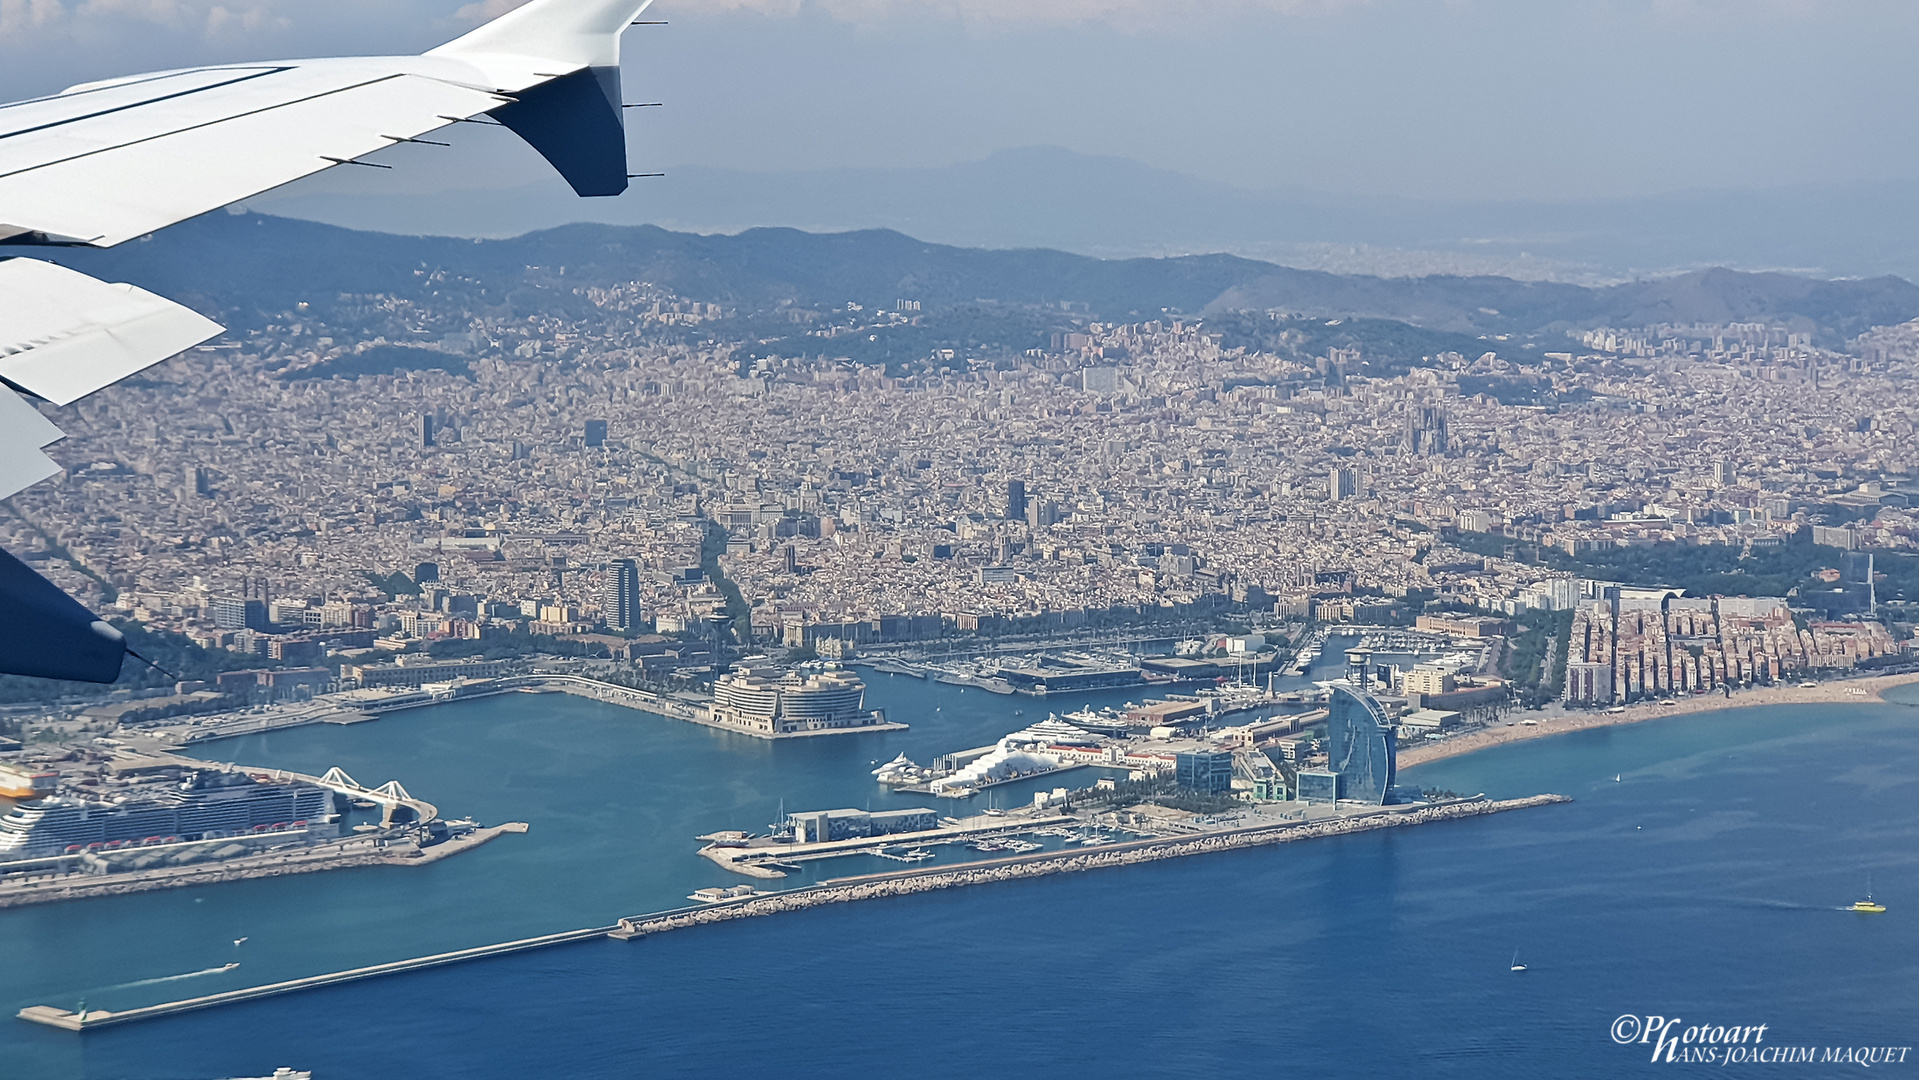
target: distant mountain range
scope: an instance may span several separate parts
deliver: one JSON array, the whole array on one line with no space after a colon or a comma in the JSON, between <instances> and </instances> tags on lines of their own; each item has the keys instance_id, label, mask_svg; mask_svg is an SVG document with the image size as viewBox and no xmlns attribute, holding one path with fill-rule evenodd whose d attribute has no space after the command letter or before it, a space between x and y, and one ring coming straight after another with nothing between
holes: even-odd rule
<instances>
[{"instance_id":1,"label":"distant mountain range","mask_svg":"<svg viewBox=\"0 0 1919 1080\"><path fill-rule=\"evenodd\" d=\"M1450 335L1559 335L1567 329L1673 323L1771 321L1837 344L1871 327L1919 319L1919 286L1898 278L1828 281L1782 274L1711 269L1668 278L1601 287L1480 277L1384 278L1293 269L1227 254L1104 260L1052 250L994 250L931 244L886 229L821 235L792 229L754 229L734 236L678 233L651 226L572 225L499 241L397 236L248 213L218 213L108 251L60 250L50 256L94 275L132 282L235 320L237 326L306 301L326 309L342 294L384 293L488 307L507 302L530 309L583 306L573 288L645 279L693 300L724 303L752 313L792 305L832 309L850 302L891 307L897 299L919 300L928 309L1018 307L1077 311L1112 320L1270 309L1320 318L1391 320Z\"/></svg>"},{"instance_id":2,"label":"distant mountain range","mask_svg":"<svg viewBox=\"0 0 1919 1080\"><path fill-rule=\"evenodd\" d=\"M1042 147L1005 151L979 161L938 168L749 172L694 167L674 168L616 200L577 200L555 181L519 187L413 195L396 190L384 175L349 178L354 194L329 193L322 184L297 185L253 202L266 212L393 232L502 237L584 220L728 234L763 225L836 232L888 227L931 241L967 247L1050 248L1106 257L1226 252L1297 266L1395 276L1446 272L1599 283L1715 266L1793 271L1829 277L1895 274L1919 279L1919 181L1750 191L1703 191L1612 201L1444 203L1327 193L1298 188L1246 190L1123 159Z\"/></svg>"}]
</instances>

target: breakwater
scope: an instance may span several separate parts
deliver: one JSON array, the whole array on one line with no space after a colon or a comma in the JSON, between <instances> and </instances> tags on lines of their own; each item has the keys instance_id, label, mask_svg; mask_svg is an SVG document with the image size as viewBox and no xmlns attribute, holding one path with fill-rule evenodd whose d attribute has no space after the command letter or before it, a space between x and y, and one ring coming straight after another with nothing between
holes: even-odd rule
<instances>
[{"instance_id":1,"label":"breakwater","mask_svg":"<svg viewBox=\"0 0 1919 1080\"><path fill-rule=\"evenodd\" d=\"M67 1030L78 1031L170 1015L315 988L562 944L603 935L613 928L588 928L359 968L139 1008L117 1011L91 1010L81 1013L44 1005L27 1007L18 1014L21 1019Z\"/></svg>"},{"instance_id":2,"label":"breakwater","mask_svg":"<svg viewBox=\"0 0 1919 1080\"><path fill-rule=\"evenodd\" d=\"M1389 810L1301 823L1257 826L1176 838L1159 838L1106 845L1096 850L1040 853L935 870L897 872L837 880L818 886L621 919L615 926L589 928L366 967L117 1012L91 1011L81 1014L46 1004L21 1009L18 1018L75 1032L293 992L605 936L625 940L737 919L786 913L826 905L1135 864L1208 853L1466 818L1572 801L1566 796L1548 794L1510 800L1474 799L1402 811Z\"/></svg>"},{"instance_id":3,"label":"breakwater","mask_svg":"<svg viewBox=\"0 0 1919 1080\"><path fill-rule=\"evenodd\" d=\"M1160 838L1108 845L1094 851L1050 852L938 870L897 872L842 879L815 887L714 904L701 909L625 918L610 936L625 939L738 919L783 913L826 905L1139 864L1173 858L1465 818L1573 801L1565 795L1543 794L1514 800L1468 800L1401 812L1391 811L1302 823L1253 827L1172 839Z\"/></svg>"}]
</instances>

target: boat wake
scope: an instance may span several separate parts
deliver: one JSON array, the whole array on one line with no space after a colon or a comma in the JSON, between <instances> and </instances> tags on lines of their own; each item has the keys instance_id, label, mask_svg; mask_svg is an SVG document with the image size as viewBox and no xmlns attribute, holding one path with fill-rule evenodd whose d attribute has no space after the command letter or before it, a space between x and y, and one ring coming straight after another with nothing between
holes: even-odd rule
<instances>
[{"instance_id":1,"label":"boat wake","mask_svg":"<svg viewBox=\"0 0 1919 1080\"><path fill-rule=\"evenodd\" d=\"M1777 910L1816 911L1848 910L1844 908L1834 908L1827 905L1770 900L1747 900L1736 902L1748 906Z\"/></svg>"},{"instance_id":2,"label":"boat wake","mask_svg":"<svg viewBox=\"0 0 1919 1080\"><path fill-rule=\"evenodd\" d=\"M229 972L239 967L239 963L230 963L224 965L196 971L166 976L138 980L94 988L86 993L101 993L162 984Z\"/></svg>"}]
</instances>

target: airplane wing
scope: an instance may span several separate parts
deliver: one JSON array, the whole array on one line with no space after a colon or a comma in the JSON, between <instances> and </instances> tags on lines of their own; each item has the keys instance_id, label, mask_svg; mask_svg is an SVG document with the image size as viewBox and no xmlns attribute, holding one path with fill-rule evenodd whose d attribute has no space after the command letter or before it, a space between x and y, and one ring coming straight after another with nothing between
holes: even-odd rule
<instances>
[{"instance_id":1,"label":"airplane wing","mask_svg":"<svg viewBox=\"0 0 1919 1080\"><path fill-rule=\"evenodd\" d=\"M619 36L651 0L534 0L457 39L419 56L331 58L205 66L82 84L50 96L0 106L0 384L0 499L60 471L44 450L61 435L26 398L67 404L220 333L221 326L180 305L129 285L108 283L23 255L37 246L113 246L323 170L360 163L363 156L459 122L497 123L514 131L543 155L581 196L618 196L628 185L619 67ZM102 637L83 608L55 590L72 610L53 604L39 586L54 588L11 557L0 559L1 672L106 681L117 678L122 654L93 647ZM31 628L52 620L92 636L50 651L73 659L64 663L33 643Z\"/></svg>"}]
</instances>

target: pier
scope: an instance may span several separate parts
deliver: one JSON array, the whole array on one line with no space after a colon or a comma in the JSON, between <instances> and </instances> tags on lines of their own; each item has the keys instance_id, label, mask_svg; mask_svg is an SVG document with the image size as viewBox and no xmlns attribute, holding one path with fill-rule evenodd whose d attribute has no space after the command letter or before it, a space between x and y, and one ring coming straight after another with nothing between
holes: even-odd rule
<instances>
[{"instance_id":1,"label":"pier","mask_svg":"<svg viewBox=\"0 0 1919 1080\"><path fill-rule=\"evenodd\" d=\"M602 936L628 941L665 932L745 918L778 914L827 905L1151 862L1171 858L1479 816L1572 801L1564 795L1544 794L1526 798L1498 801L1477 798L1341 817L1108 844L1093 850L1046 852L927 870L907 870L837 880L817 886L769 894L763 893L618 920L615 925L582 929L348 970L132 1009L81 1013L47 1005L28 1006L17 1014L22 1020L77 1032L327 986L553 946Z\"/></svg>"}]
</instances>

